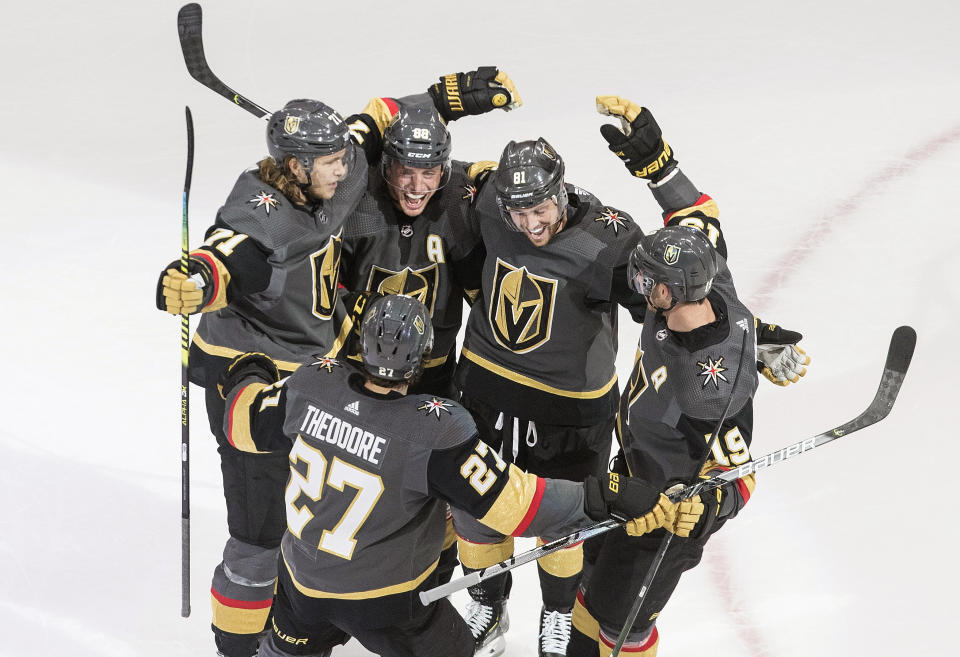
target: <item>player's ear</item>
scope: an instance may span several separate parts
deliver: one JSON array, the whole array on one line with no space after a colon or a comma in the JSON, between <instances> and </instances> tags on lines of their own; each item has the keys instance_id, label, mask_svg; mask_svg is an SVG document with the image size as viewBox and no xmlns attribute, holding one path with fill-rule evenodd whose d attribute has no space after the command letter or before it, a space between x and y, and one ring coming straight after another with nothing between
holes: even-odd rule
<instances>
[{"instance_id":1,"label":"player's ear","mask_svg":"<svg viewBox=\"0 0 960 657\"><path fill-rule=\"evenodd\" d=\"M664 303L668 308L672 304L673 300L671 291L669 287L666 283L661 282L656 284L656 287L659 288L659 296L662 297Z\"/></svg>"},{"instance_id":2,"label":"player's ear","mask_svg":"<svg viewBox=\"0 0 960 657\"><path fill-rule=\"evenodd\" d=\"M299 181L301 177L301 174L304 174L304 169L302 165L296 157L292 157L287 159L286 165L293 177Z\"/></svg>"}]
</instances>

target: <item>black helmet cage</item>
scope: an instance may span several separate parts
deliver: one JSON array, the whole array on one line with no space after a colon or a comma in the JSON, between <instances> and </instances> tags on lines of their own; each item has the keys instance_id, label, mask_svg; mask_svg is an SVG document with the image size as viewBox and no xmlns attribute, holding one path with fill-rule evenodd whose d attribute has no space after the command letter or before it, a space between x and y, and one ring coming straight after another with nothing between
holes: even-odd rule
<instances>
[{"instance_id":1,"label":"black helmet cage","mask_svg":"<svg viewBox=\"0 0 960 657\"><path fill-rule=\"evenodd\" d=\"M269 154L282 166L288 156L294 156L304 168L309 179L315 158L336 153L346 149L343 161L344 167L349 170L354 158L349 129L342 116L333 109L320 101L305 99L291 100L280 110L274 113L268 120L266 134Z\"/></svg>"},{"instance_id":2,"label":"black helmet cage","mask_svg":"<svg viewBox=\"0 0 960 657\"><path fill-rule=\"evenodd\" d=\"M432 191L443 187L449 182L451 166L451 137L440 116L435 109L422 106L415 106L407 108L402 108L393 118L385 130L383 138L383 155L381 161L381 174L388 183L395 186L390 180L388 173L392 163L422 169L427 169L440 166L442 170L440 182Z\"/></svg>"},{"instance_id":3,"label":"black helmet cage","mask_svg":"<svg viewBox=\"0 0 960 657\"><path fill-rule=\"evenodd\" d=\"M509 213L510 209L525 209L534 207L549 199L554 201L558 207L557 222L562 219L569 200L564 182L565 167L562 159L543 137L535 141L511 142L506 146L500 159L495 177L496 197L501 216L510 229L519 232L525 232L514 223Z\"/></svg>"},{"instance_id":4,"label":"black helmet cage","mask_svg":"<svg viewBox=\"0 0 960 657\"><path fill-rule=\"evenodd\" d=\"M399 295L390 295L377 299L366 312L361 328L361 352L364 368L371 374L380 379L399 382L410 380L421 371L425 354L432 349L434 333L428 310L417 298Z\"/></svg>"},{"instance_id":5,"label":"black helmet cage","mask_svg":"<svg viewBox=\"0 0 960 657\"><path fill-rule=\"evenodd\" d=\"M673 296L673 303L698 301L706 297L710 290L718 269L716 252L704 233L696 228L683 226L669 226L642 237L631 254L628 267L629 284L632 289L649 297L649 291L637 280L638 276L651 279L653 283L665 283Z\"/></svg>"}]
</instances>

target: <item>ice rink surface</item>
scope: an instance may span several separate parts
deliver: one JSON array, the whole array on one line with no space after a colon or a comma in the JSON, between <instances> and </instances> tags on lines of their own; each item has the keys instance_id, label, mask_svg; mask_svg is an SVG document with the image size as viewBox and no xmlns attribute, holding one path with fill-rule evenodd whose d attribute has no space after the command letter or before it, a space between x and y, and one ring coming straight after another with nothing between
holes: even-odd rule
<instances>
[{"instance_id":1,"label":"ice rink surface","mask_svg":"<svg viewBox=\"0 0 960 657\"><path fill-rule=\"evenodd\" d=\"M662 657L709 654L716 657L956 655L956 471L957 348L952 341L960 315L956 188L960 167L960 50L955 42L960 6L937 1L685 2L451 2L278 3L204 1L207 59L223 81L270 109L294 97L319 97L346 114L360 109L370 96L421 92L441 74L495 63L513 76L526 104L517 112L465 119L451 126L458 160L497 159L507 140L546 136L566 160L569 179L653 230L660 214L647 189L628 175L599 136L593 96L614 92L652 108L689 178L719 202L739 292L756 315L801 331L813 365L802 384L781 390L761 380L755 406L755 456L855 417L873 397L891 330L908 323L919 331L917 353L896 408L884 423L762 474L751 505L709 545L702 566L686 576L659 622ZM189 103L196 119L197 145L191 208L192 242L196 245L239 172L264 155L263 124L187 77L175 33L176 2L91 2L6 3L1 47L4 87L0 100L3 260L4 421L0 430L0 655L98 657L213 655L207 591L226 533L218 462L198 389L194 389L192 472L193 615L180 618L179 322L153 308L157 271L178 255L185 144L182 106ZM534 655L539 595L533 566L519 570L511 606L508 656ZM619 366L627 375L638 332L624 317ZM336 653L348 657L368 654L354 641Z\"/></svg>"}]
</instances>

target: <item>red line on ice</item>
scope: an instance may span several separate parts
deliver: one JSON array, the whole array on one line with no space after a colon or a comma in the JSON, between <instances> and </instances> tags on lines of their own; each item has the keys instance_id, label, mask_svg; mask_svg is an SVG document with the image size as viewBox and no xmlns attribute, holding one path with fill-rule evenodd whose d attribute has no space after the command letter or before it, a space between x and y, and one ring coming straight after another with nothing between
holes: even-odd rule
<instances>
[{"instance_id":1,"label":"red line on ice","mask_svg":"<svg viewBox=\"0 0 960 657\"><path fill-rule=\"evenodd\" d=\"M832 232L837 220L850 215L859 210L864 201L881 194L886 184L908 176L916 166L935 156L944 148L960 140L960 124L908 152L895 163L881 169L866 179L859 189L850 196L842 199L824 213L800 238L797 243L808 246L793 249L778 260L782 264L771 273L757 291L753 293L748 306L756 311L761 311L773 295L820 245L823 239Z\"/></svg>"},{"instance_id":2,"label":"red line on ice","mask_svg":"<svg viewBox=\"0 0 960 657\"><path fill-rule=\"evenodd\" d=\"M851 195L839 201L812 224L798 242L809 247L792 249L776 261L782 264L771 273L751 298L747 305L761 316L765 307L779 288L786 283L832 231L838 220L856 213L866 200L880 196L885 190L885 185L910 175L916 167L940 153L943 149L960 140L960 124L909 151L894 163L876 171ZM710 578L726 605L726 611L731 618L739 639L753 657L764 657L776 654L753 624L751 609L742 603L742 599L750 596L738 595L736 584L729 574L735 571L722 542L719 549L707 551Z\"/></svg>"}]
</instances>

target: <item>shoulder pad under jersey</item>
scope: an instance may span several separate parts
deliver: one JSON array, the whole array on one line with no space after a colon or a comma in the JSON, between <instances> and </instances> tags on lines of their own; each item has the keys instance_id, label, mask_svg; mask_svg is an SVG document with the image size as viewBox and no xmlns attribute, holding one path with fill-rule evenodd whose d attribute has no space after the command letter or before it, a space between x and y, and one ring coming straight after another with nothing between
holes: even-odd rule
<instances>
[{"instance_id":1,"label":"shoulder pad under jersey","mask_svg":"<svg viewBox=\"0 0 960 657\"><path fill-rule=\"evenodd\" d=\"M422 394L408 396L411 408L418 416L423 418L419 423L425 436L432 440L432 448L437 449L447 449L460 444L469 439L473 439L477 434L477 429L471 414L459 404L451 400L441 397Z\"/></svg>"},{"instance_id":2,"label":"shoulder pad under jersey","mask_svg":"<svg viewBox=\"0 0 960 657\"><path fill-rule=\"evenodd\" d=\"M294 205L277 189L260 181L256 171L252 168L241 175L218 214L218 220L237 232L246 234L268 248L274 249L294 241L312 232L308 227L313 221L308 213Z\"/></svg>"}]
</instances>

